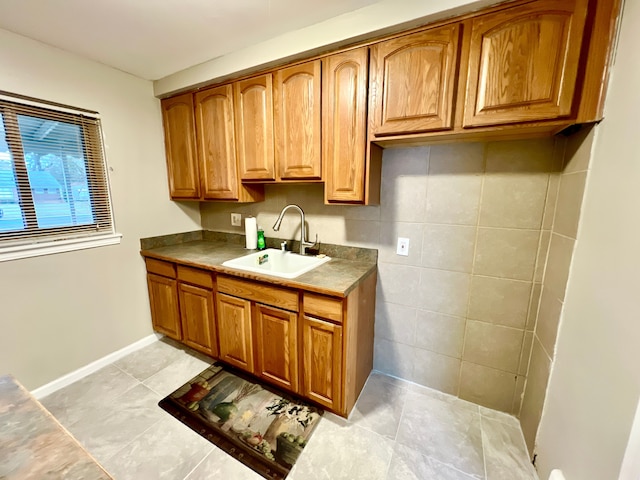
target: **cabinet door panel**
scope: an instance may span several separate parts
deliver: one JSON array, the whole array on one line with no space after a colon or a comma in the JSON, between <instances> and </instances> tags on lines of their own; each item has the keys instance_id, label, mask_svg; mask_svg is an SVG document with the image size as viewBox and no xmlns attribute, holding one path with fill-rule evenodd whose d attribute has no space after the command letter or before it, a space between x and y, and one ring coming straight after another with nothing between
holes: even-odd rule
<instances>
[{"instance_id":1,"label":"cabinet door panel","mask_svg":"<svg viewBox=\"0 0 640 480\"><path fill-rule=\"evenodd\" d=\"M213 293L211 290L182 283L179 283L179 291L180 309L183 333L183 342L191 347L206 353L211 356L218 357L218 351L215 324Z\"/></svg>"},{"instance_id":2,"label":"cabinet door panel","mask_svg":"<svg viewBox=\"0 0 640 480\"><path fill-rule=\"evenodd\" d=\"M321 404L336 411L340 411L341 401L342 361L342 326L336 325L306 316L305 315L303 326L304 395Z\"/></svg>"},{"instance_id":3,"label":"cabinet door panel","mask_svg":"<svg viewBox=\"0 0 640 480\"><path fill-rule=\"evenodd\" d=\"M255 372L252 346L253 344L251 322L251 302L219 293L217 297L217 312L220 359L251 373Z\"/></svg>"},{"instance_id":4,"label":"cabinet door panel","mask_svg":"<svg viewBox=\"0 0 640 480\"><path fill-rule=\"evenodd\" d=\"M163 118L169 185L171 198L182 199L198 199L200 195L200 184L198 164L196 155L195 138L194 111L193 97L191 93L166 99L161 102Z\"/></svg>"},{"instance_id":5,"label":"cabinet door panel","mask_svg":"<svg viewBox=\"0 0 640 480\"><path fill-rule=\"evenodd\" d=\"M298 388L297 335L296 321L297 314L262 305L256 304L254 308L256 357L256 373L280 387L297 392Z\"/></svg>"},{"instance_id":6,"label":"cabinet door panel","mask_svg":"<svg viewBox=\"0 0 640 480\"><path fill-rule=\"evenodd\" d=\"M238 153L241 177L244 180L275 180L274 155L273 120L272 74L268 74L258 77L236 82L234 86L235 115Z\"/></svg>"},{"instance_id":7,"label":"cabinet door panel","mask_svg":"<svg viewBox=\"0 0 640 480\"><path fill-rule=\"evenodd\" d=\"M203 188L203 198L208 199L219 199L238 200L238 179L234 125L233 98L233 90L231 84L198 92L195 97L198 152L202 166Z\"/></svg>"},{"instance_id":8,"label":"cabinet door panel","mask_svg":"<svg viewBox=\"0 0 640 480\"><path fill-rule=\"evenodd\" d=\"M364 202L364 190L366 170L366 117L368 57L368 49L365 47L327 57L323 61L323 160L325 168L325 201L330 202Z\"/></svg>"},{"instance_id":9,"label":"cabinet door panel","mask_svg":"<svg viewBox=\"0 0 640 480\"><path fill-rule=\"evenodd\" d=\"M147 279L152 319L154 330L181 341L182 335L180 323L180 314L178 306L178 300L177 281L172 279L153 274L148 274Z\"/></svg>"},{"instance_id":10,"label":"cabinet door panel","mask_svg":"<svg viewBox=\"0 0 640 480\"><path fill-rule=\"evenodd\" d=\"M321 60L316 61L278 70L275 75L274 88L274 124L276 147L276 162L279 179L321 179Z\"/></svg>"},{"instance_id":11,"label":"cabinet door panel","mask_svg":"<svg viewBox=\"0 0 640 480\"><path fill-rule=\"evenodd\" d=\"M475 18L472 23L470 58L465 109L464 126L475 126L513 123L558 118L571 114L582 39L582 31L585 21L586 7L575 10L575 2L569 1L542 0Z\"/></svg>"},{"instance_id":12,"label":"cabinet door panel","mask_svg":"<svg viewBox=\"0 0 640 480\"><path fill-rule=\"evenodd\" d=\"M452 127L453 109L453 96L456 85L457 64L459 45L460 25L454 24L397 38L372 46L371 55L372 98L373 106L372 133L377 136L448 129Z\"/></svg>"}]
</instances>

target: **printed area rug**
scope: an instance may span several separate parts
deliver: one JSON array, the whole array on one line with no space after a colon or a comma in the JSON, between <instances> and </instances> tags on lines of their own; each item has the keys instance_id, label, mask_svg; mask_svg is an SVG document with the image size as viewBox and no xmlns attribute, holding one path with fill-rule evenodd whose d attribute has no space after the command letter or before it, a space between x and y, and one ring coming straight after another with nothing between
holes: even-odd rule
<instances>
[{"instance_id":1,"label":"printed area rug","mask_svg":"<svg viewBox=\"0 0 640 480\"><path fill-rule=\"evenodd\" d=\"M159 406L214 444L264 477L270 479L284 479L307 443L323 412L321 409L309 405L271 387L260 384L236 370L219 363L215 363L158 403Z\"/></svg>"}]
</instances>

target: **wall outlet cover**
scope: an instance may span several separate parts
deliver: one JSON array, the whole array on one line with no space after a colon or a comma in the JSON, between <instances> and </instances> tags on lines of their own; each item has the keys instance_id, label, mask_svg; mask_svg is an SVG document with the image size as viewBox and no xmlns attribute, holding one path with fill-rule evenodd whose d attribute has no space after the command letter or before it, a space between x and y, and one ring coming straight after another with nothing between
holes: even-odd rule
<instances>
[{"instance_id":1,"label":"wall outlet cover","mask_svg":"<svg viewBox=\"0 0 640 480\"><path fill-rule=\"evenodd\" d=\"M241 219L241 214L237 213L231 213L231 225L234 226L241 226L242 218Z\"/></svg>"},{"instance_id":2,"label":"wall outlet cover","mask_svg":"<svg viewBox=\"0 0 640 480\"><path fill-rule=\"evenodd\" d=\"M398 237L397 248L397 252L396 250L397 255L406 256L410 255L409 254L409 245L410 241L409 238Z\"/></svg>"}]
</instances>

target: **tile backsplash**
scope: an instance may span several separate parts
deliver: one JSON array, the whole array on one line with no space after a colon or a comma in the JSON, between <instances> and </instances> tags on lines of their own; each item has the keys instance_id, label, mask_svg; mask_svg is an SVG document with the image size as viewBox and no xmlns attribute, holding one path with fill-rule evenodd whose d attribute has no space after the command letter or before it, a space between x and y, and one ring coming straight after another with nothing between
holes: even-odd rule
<instances>
[{"instance_id":1,"label":"tile backsplash","mask_svg":"<svg viewBox=\"0 0 640 480\"><path fill-rule=\"evenodd\" d=\"M453 394L489 407L519 414L531 346L544 263L550 239L550 202L555 202L558 173L564 151L564 138L478 143L464 143L384 150L380 206L324 206L322 184L267 185L265 202L244 205L213 203L201 204L202 225L204 229L242 233L242 228L230 226L230 212L256 216L266 235L291 240L299 237L300 216L288 212L278 233L271 228L283 206L298 203L305 211L310 239L317 235L321 242L377 248L379 272L377 294L374 369ZM410 238L409 255L399 257L396 253L397 237Z\"/></svg>"}]
</instances>

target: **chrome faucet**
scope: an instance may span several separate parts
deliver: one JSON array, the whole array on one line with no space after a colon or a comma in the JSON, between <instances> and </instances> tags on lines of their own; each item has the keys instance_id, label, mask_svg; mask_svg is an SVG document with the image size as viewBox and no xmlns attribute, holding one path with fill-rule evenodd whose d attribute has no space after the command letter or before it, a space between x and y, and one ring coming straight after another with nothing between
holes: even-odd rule
<instances>
[{"instance_id":1,"label":"chrome faucet","mask_svg":"<svg viewBox=\"0 0 640 480\"><path fill-rule=\"evenodd\" d=\"M308 242L306 233L305 216L302 208L295 204L290 204L285 206L280 213L278 218L273 226L273 231L279 231L284 215L287 210L291 208L296 209L300 213L301 217L301 226L300 249L300 254L305 255L305 247L309 247L313 246L317 244L317 233L316 236L316 242L314 243Z\"/></svg>"}]
</instances>

